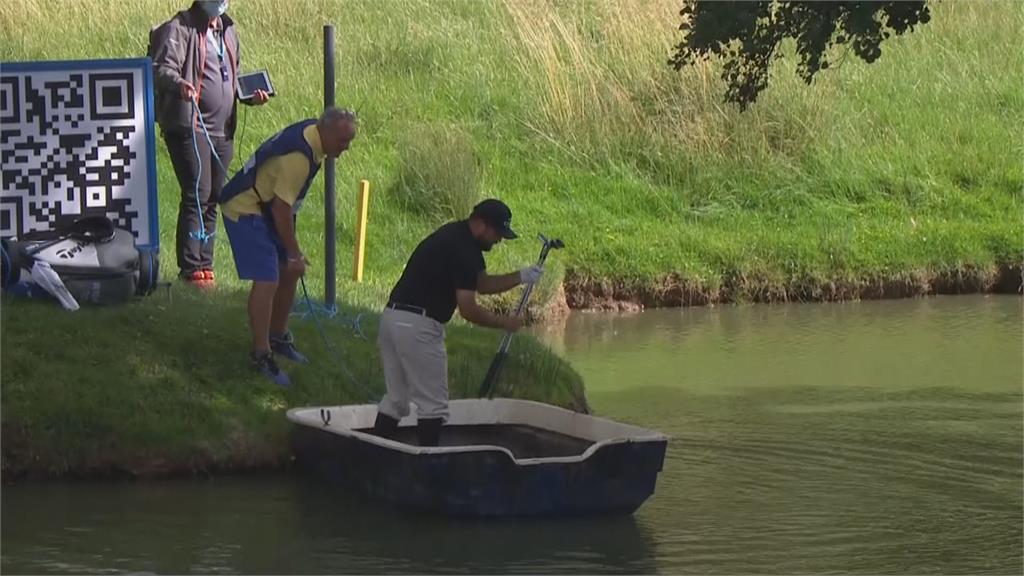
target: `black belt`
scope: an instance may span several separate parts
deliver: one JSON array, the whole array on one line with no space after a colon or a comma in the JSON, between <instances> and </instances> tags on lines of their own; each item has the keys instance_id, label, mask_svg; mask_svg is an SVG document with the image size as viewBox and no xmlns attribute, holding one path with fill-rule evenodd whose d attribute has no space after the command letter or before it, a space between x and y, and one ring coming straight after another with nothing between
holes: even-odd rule
<instances>
[{"instance_id":1,"label":"black belt","mask_svg":"<svg viewBox=\"0 0 1024 576\"><path fill-rule=\"evenodd\" d=\"M425 316L427 315L427 311L423 308L418 306L403 304L401 303L389 302L386 307L392 309L396 310L409 312L420 315Z\"/></svg>"}]
</instances>

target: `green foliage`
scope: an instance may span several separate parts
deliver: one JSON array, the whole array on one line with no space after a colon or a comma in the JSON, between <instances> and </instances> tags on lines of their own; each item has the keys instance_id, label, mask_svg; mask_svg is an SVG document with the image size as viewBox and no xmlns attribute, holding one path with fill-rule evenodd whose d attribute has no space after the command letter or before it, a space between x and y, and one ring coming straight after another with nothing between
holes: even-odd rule
<instances>
[{"instance_id":1,"label":"green foliage","mask_svg":"<svg viewBox=\"0 0 1024 576\"><path fill-rule=\"evenodd\" d=\"M331 344L328 349L311 318L294 317L290 323L298 346L313 360L308 366L279 361L295 382L289 390L277 387L256 374L249 365L244 291L228 290L203 295L178 284L171 299L162 290L144 300L109 308L86 307L70 315L52 302L4 300L0 311L4 342L0 376L2 384L3 468L6 473L137 473L189 472L225 468L283 465L289 456L286 410L292 407L376 402L385 390L376 341L378 313L346 306L337 318L320 320ZM533 399L574 408L583 407L581 378L563 360L528 335L520 335L497 394ZM500 338L499 332L456 325L448 328L449 384L452 398L475 397Z\"/></svg>"},{"instance_id":2,"label":"green foliage","mask_svg":"<svg viewBox=\"0 0 1024 576\"><path fill-rule=\"evenodd\" d=\"M799 64L796 72L809 85L817 73L830 65L828 51L832 46L847 44L864 62L871 63L880 58L882 42L894 35L900 35L930 21L931 15L926 1L890 0L812 2L802 0L723 1L692 0L680 12L684 37L669 63L678 69L715 56L725 60L721 78L727 82L726 100L747 108L767 86L772 61L782 57L781 44L787 38L795 40Z\"/></svg>"},{"instance_id":3,"label":"green foliage","mask_svg":"<svg viewBox=\"0 0 1024 576\"><path fill-rule=\"evenodd\" d=\"M405 210L424 216L429 222L440 223L455 219L465 218L480 198L479 163L471 136L463 130L449 126L437 124L433 125L419 125L405 132L398 141L399 175L395 192L397 198Z\"/></svg>"}]
</instances>

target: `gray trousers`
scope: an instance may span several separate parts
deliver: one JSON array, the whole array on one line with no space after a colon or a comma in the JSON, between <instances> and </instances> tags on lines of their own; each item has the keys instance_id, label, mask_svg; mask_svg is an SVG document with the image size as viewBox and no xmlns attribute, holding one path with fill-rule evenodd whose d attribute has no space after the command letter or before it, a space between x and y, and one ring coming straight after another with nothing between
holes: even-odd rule
<instances>
[{"instance_id":1,"label":"gray trousers","mask_svg":"<svg viewBox=\"0 0 1024 576\"><path fill-rule=\"evenodd\" d=\"M181 193L179 207L176 237L177 264L183 277L198 270L212 270L214 262L214 240L210 237L205 243L194 236L201 228L210 236L216 233L218 200L227 176L223 169L229 168L233 157L233 141L224 137L211 137L213 151L200 127L194 144L192 132L164 132L164 138L170 159L178 181ZM199 196L197 205L196 190L197 176L199 183ZM213 152L217 153L223 165L214 158ZM196 146L200 154L197 159Z\"/></svg>"},{"instance_id":2,"label":"gray trousers","mask_svg":"<svg viewBox=\"0 0 1024 576\"><path fill-rule=\"evenodd\" d=\"M447 357L445 346L445 330L444 325L429 317L409 312L385 308L381 318L378 337L387 393L378 406L380 412L397 419L408 415L410 401L416 405L418 418L442 418L447 420L448 412Z\"/></svg>"}]
</instances>

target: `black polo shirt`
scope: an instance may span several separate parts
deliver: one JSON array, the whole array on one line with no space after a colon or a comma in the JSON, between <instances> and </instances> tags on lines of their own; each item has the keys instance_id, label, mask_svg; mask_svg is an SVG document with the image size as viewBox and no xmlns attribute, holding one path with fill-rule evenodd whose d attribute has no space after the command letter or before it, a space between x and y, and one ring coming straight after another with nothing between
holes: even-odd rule
<instances>
[{"instance_id":1,"label":"black polo shirt","mask_svg":"<svg viewBox=\"0 0 1024 576\"><path fill-rule=\"evenodd\" d=\"M456 308L456 290L460 289L476 291L478 275L485 270L485 263L481 249L470 231L468 220L461 220L444 225L424 239L413 252L399 280L390 294L389 302L415 306L425 309L428 316L442 323L448 323Z\"/></svg>"}]
</instances>

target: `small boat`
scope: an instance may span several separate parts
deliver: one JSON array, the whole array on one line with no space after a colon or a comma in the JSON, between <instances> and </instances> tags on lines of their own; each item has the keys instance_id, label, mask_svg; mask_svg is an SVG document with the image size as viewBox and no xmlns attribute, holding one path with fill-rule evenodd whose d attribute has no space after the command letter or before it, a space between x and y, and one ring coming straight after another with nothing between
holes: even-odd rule
<instances>
[{"instance_id":1,"label":"small boat","mask_svg":"<svg viewBox=\"0 0 1024 576\"><path fill-rule=\"evenodd\" d=\"M291 444L299 465L367 496L400 505L458 516L519 516L601 514L631 514L654 492L656 479L663 466L668 437L658 432L531 401L499 398L451 400L449 420L442 429L440 446L426 447L416 445L415 412L403 419L391 439L372 434L377 411L376 405L354 405L289 409L286 416L293 424Z\"/></svg>"}]
</instances>

